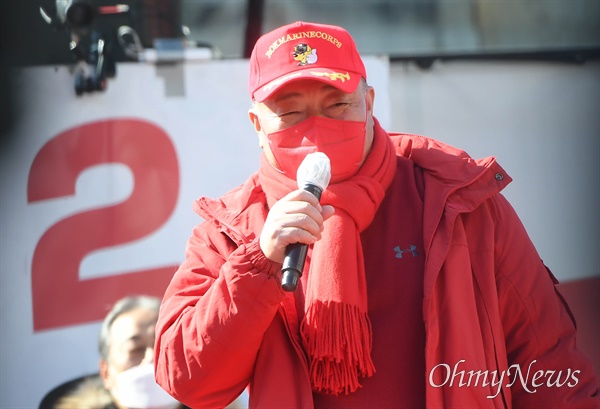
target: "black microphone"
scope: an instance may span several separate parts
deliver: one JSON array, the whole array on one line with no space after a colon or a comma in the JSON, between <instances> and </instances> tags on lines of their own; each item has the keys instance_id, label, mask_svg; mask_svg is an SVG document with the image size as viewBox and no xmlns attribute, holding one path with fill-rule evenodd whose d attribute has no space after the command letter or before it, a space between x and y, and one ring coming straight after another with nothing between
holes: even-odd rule
<instances>
[{"instance_id":1,"label":"black microphone","mask_svg":"<svg viewBox=\"0 0 600 409\"><path fill-rule=\"evenodd\" d=\"M327 188L330 180L331 174L330 160L323 152L316 152L307 155L300 165L297 172L297 182L300 189L308 191L314 195L319 201L323 191ZM302 243L295 243L287 246L282 268L282 288L287 292L295 291L299 280L302 274L309 245Z\"/></svg>"}]
</instances>

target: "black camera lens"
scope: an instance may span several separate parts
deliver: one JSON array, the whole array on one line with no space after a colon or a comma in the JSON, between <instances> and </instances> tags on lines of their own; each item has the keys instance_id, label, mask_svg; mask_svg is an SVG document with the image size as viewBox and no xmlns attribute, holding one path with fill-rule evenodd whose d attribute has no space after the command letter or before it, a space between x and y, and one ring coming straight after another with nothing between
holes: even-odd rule
<instances>
[{"instance_id":1,"label":"black camera lens","mask_svg":"<svg viewBox=\"0 0 600 409\"><path fill-rule=\"evenodd\" d=\"M94 17L94 11L91 5L87 3L83 2L73 2L69 7L66 12L66 17L68 24L74 27L85 27L89 26L92 22Z\"/></svg>"}]
</instances>

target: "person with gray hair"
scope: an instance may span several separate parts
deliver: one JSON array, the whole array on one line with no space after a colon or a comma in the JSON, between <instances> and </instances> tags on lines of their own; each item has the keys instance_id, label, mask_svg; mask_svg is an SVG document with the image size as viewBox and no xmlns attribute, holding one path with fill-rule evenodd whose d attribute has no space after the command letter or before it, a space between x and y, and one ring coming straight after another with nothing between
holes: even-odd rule
<instances>
[{"instance_id":1,"label":"person with gray hair","mask_svg":"<svg viewBox=\"0 0 600 409\"><path fill-rule=\"evenodd\" d=\"M82 377L59 386L44 398L39 409L140 409L146 408L159 409L188 409L159 387L155 380L153 360L155 336L155 327L159 312L160 298L144 295L136 295L123 298L116 302L103 320L100 331L98 346L100 356L99 373ZM242 396L226 407L230 409L241 409L247 407L247 396ZM57 399L56 394L63 389L68 391Z\"/></svg>"},{"instance_id":2,"label":"person with gray hair","mask_svg":"<svg viewBox=\"0 0 600 409\"><path fill-rule=\"evenodd\" d=\"M157 385L154 379L154 371L153 360L155 327L158 315L160 300L154 297L144 296L126 297L118 301L107 315L102 325L99 339L100 365L100 375L117 408L164 408L168 409L177 408L182 405L178 402Z\"/></svg>"},{"instance_id":3,"label":"person with gray hair","mask_svg":"<svg viewBox=\"0 0 600 409\"><path fill-rule=\"evenodd\" d=\"M77 408L102 409L125 409L142 408L179 409L185 407L163 390L154 380L153 354L154 344L154 330L158 315L160 300L155 297L140 295L123 298L115 303L103 321L100 332L98 345L100 356L99 375L85 379L74 391L57 402L54 409L73 409Z\"/></svg>"},{"instance_id":4,"label":"person with gray hair","mask_svg":"<svg viewBox=\"0 0 600 409\"><path fill-rule=\"evenodd\" d=\"M144 310L158 314L160 304L160 300L155 297L140 295L142 296L133 296L124 298L116 302L103 321L99 337L99 343L98 345L101 358L106 361L109 354L111 329L114 322L123 314L129 313L134 310Z\"/></svg>"}]
</instances>

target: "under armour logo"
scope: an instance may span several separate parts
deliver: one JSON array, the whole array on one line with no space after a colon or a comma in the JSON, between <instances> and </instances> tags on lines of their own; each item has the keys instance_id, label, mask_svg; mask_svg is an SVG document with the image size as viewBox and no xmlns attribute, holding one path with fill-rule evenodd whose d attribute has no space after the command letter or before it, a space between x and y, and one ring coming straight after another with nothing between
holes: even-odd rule
<instances>
[{"instance_id":1,"label":"under armour logo","mask_svg":"<svg viewBox=\"0 0 600 409\"><path fill-rule=\"evenodd\" d=\"M397 246L393 249L396 253L395 257L398 258L403 258L403 254L407 252L411 253L413 257L417 257L418 255L417 246L411 244L409 249L401 249L400 246Z\"/></svg>"}]
</instances>

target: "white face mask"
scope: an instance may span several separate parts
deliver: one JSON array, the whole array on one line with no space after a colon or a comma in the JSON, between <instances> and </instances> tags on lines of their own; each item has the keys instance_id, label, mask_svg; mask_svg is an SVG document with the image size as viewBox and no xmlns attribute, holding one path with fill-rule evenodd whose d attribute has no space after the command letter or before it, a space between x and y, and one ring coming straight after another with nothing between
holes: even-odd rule
<instances>
[{"instance_id":1,"label":"white face mask","mask_svg":"<svg viewBox=\"0 0 600 409\"><path fill-rule=\"evenodd\" d=\"M111 392L120 405L132 409L170 409L177 408L180 404L157 384L155 380L153 363L133 367L117 375L115 386L111 390Z\"/></svg>"}]
</instances>

